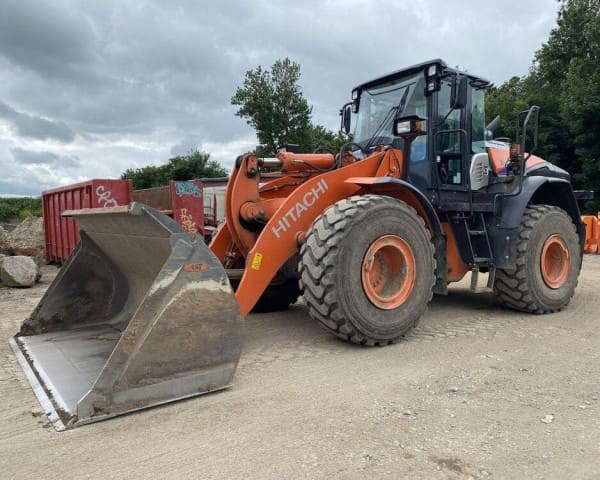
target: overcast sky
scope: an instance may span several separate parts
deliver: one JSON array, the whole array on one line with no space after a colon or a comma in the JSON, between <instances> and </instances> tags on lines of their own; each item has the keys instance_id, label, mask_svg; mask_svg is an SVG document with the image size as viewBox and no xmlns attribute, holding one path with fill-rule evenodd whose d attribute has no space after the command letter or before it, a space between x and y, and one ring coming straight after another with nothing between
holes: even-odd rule
<instances>
[{"instance_id":1,"label":"overcast sky","mask_svg":"<svg viewBox=\"0 0 600 480\"><path fill-rule=\"evenodd\" d=\"M0 195L39 195L42 190L91 178L117 178L126 168L165 163L171 157L198 147L229 168L236 156L256 146L254 132L236 114L229 102L246 71L260 65L268 68L275 60L286 56L301 64L301 87L313 110L313 121L337 130L339 106L348 100L353 86L376 76L436 57L498 83L528 72L533 54L546 39L556 20L557 0L450 1L444 0L305 0L297 2L278 0L229 1L181 0L68 1L0 0Z\"/></svg>"}]
</instances>

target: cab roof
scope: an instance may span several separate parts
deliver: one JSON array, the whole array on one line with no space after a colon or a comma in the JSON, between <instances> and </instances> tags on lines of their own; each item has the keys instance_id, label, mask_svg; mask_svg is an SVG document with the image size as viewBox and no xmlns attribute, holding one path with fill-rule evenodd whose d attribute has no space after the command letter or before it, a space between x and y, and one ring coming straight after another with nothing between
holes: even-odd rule
<instances>
[{"instance_id":1,"label":"cab roof","mask_svg":"<svg viewBox=\"0 0 600 480\"><path fill-rule=\"evenodd\" d=\"M470 80L472 85L476 87L481 88L489 86L492 83L483 78L449 67L443 59L433 59L428 61L410 66L379 77L359 85L355 89L363 90L404 77L408 75L414 74L420 71L425 71L430 65L438 65L443 74L459 74L467 76Z\"/></svg>"}]
</instances>

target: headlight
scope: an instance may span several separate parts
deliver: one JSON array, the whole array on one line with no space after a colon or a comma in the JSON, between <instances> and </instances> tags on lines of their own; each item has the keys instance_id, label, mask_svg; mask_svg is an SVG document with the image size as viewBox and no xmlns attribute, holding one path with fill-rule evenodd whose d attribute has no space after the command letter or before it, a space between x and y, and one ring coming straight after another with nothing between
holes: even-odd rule
<instances>
[{"instance_id":1,"label":"headlight","mask_svg":"<svg viewBox=\"0 0 600 480\"><path fill-rule=\"evenodd\" d=\"M397 122L396 127L396 132L394 132L398 135L409 133L411 132L411 122L410 120L408 121L401 121Z\"/></svg>"},{"instance_id":2,"label":"headlight","mask_svg":"<svg viewBox=\"0 0 600 480\"><path fill-rule=\"evenodd\" d=\"M397 119L394 125L394 136L417 136L426 133L426 119L419 117L415 115L411 115L406 117Z\"/></svg>"}]
</instances>

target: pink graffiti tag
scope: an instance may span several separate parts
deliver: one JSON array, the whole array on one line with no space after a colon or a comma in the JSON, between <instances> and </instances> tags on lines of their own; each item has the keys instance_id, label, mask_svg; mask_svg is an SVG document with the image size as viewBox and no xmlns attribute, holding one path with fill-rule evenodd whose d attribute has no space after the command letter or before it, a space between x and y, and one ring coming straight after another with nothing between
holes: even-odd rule
<instances>
[{"instance_id":1,"label":"pink graffiti tag","mask_svg":"<svg viewBox=\"0 0 600 480\"><path fill-rule=\"evenodd\" d=\"M180 211L181 224L186 231L193 233L197 233L198 231L197 224L193 221L193 217L188 213L188 208L182 208Z\"/></svg>"},{"instance_id":2,"label":"pink graffiti tag","mask_svg":"<svg viewBox=\"0 0 600 480\"><path fill-rule=\"evenodd\" d=\"M118 206L118 202L112 197L112 193L108 190L102 185L101 185L96 188L96 194L99 204L102 204L103 207L114 207Z\"/></svg>"}]
</instances>

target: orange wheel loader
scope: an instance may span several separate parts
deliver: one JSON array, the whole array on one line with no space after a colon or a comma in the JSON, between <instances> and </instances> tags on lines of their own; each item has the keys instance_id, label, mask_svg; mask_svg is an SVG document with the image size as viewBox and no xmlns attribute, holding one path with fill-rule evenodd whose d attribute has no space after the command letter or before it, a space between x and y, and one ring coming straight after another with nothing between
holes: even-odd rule
<instances>
[{"instance_id":1,"label":"orange wheel loader","mask_svg":"<svg viewBox=\"0 0 600 480\"><path fill-rule=\"evenodd\" d=\"M199 236L185 232L169 218L144 205L64 212L77 218L83 240L11 343L39 398L57 429L73 427L130 411L229 387L241 352L243 318L253 310L284 309L303 294L309 315L334 336L361 345L385 345L401 339L422 317L433 294L447 294L447 284L460 280L470 271L473 286L482 271L501 303L513 309L540 314L564 309L573 295L581 265L585 231L568 173L532 154L537 144L538 107L532 107L517 117L517 138L492 139L497 120L484 125L486 80L448 67L442 60L431 60L361 84L352 91L352 101L341 108L342 128L348 134L353 112L356 120L353 140L338 153L298 153L288 146L269 159L246 154L237 158L226 190L226 219L207 248Z\"/></svg>"}]
</instances>

